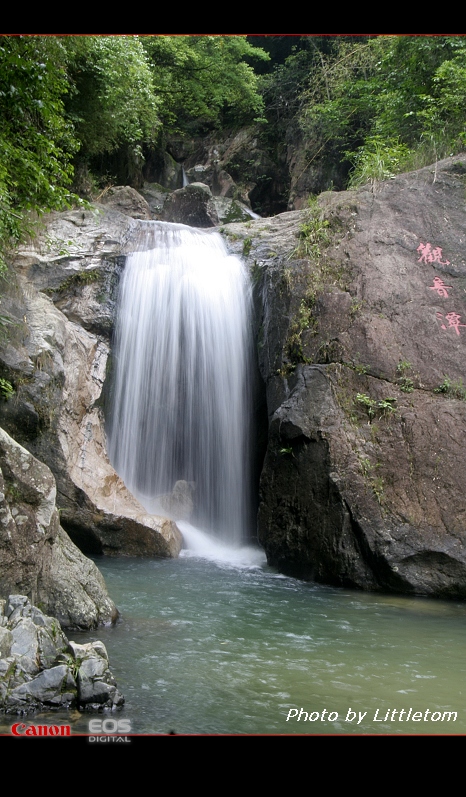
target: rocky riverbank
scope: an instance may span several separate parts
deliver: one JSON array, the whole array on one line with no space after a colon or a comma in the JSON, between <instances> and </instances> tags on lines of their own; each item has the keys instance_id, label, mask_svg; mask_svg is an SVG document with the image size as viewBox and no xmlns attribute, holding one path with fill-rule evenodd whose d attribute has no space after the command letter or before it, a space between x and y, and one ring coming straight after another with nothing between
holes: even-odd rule
<instances>
[{"instance_id":1,"label":"rocky riverbank","mask_svg":"<svg viewBox=\"0 0 466 797\"><path fill-rule=\"evenodd\" d=\"M0 600L0 711L13 714L24 714L39 710L71 709L88 710L114 709L122 706L125 700L119 692L109 667L107 652L102 642L97 642L81 645L68 641L56 619L46 615L23 595L10 595L7 600Z\"/></svg>"}]
</instances>

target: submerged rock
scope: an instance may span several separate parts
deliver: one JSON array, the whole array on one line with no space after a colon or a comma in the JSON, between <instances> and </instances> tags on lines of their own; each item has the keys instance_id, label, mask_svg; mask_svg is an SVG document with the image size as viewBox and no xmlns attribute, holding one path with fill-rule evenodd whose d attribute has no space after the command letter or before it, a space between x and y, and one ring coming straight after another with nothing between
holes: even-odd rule
<instances>
[{"instance_id":1,"label":"submerged rock","mask_svg":"<svg viewBox=\"0 0 466 797\"><path fill-rule=\"evenodd\" d=\"M184 480L178 480L175 484L172 492L158 497L158 502L163 511L176 520L181 520L190 521L194 508L193 495L195 488L195 484L187 482Z\"/></svg>"}]
</instances>

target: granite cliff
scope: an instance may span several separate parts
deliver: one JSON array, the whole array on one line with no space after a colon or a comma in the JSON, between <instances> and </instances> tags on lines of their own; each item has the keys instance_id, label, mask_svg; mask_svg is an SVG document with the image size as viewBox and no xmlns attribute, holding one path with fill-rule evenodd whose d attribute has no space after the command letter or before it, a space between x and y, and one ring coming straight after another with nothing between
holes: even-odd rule
<instances>
[{"instance_id":1,"label":"granite cliff","mask_svg":"<svg viewBox=\"0 0 466 797\"><path fill-rule=\"evenodd\" d=\"M466 596L465 514L462 437L466 423L466 366L463 350L466 332L465 188L466 156L457 156L416 172L354 191L322 194L308 209L220 226L231 251L242 255L249 265L253 283L259 381L257 405L260 471L258 536L270 563L287 573L336 585L455 598ZM116 555L177 555L182 539L173 521L146 515L114 472L105 453L104 413L108 386L107 374L118 281L126 253L137 245L143 203L138 197L133 218L104 206L52 215L34 242L16 253L13 278L2 300L3 311L16 321L13 331L0 345L1 376L11 382L16 392L0 404L0 424L23 446L48 465L56 479L62 525L83 550Z\"/></svg>"},{"instance_id":2,"label":"granite cliff","mask_svg":"<svg viewBox=\"0 0 466 797\"><path fill-rule=\"evenodd\" d=\"M466 156L457 156L410 174L355 191L322 194L309 210L227 228L233 248L247 253L255 285L259 368L267 391L268 441L260 480L259 537L271 564L288 573L332 584L463 599L466 594L464 459L463 437L466 424L466 313L465 202Z\"/></svg>"}]
</instances>

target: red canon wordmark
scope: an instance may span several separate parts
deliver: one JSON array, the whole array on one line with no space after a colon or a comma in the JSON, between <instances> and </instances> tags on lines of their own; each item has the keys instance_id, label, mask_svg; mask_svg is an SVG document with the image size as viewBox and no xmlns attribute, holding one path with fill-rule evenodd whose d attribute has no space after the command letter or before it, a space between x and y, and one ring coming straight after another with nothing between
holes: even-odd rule
<instances>
[{"instance_id":1,"label":"red canon wordmark","mask_svg":"<svg viewBox=\"0 0 466 797\"><path fill-rule=\"evenodd\" d=\"M11 733L16 736L40 736L42 737L46 736L50 737L63 736L71 736L71 725L37 725L31 724L27 725L23 723L16 723L11 726Z\"/></svg>"}]
</instances>

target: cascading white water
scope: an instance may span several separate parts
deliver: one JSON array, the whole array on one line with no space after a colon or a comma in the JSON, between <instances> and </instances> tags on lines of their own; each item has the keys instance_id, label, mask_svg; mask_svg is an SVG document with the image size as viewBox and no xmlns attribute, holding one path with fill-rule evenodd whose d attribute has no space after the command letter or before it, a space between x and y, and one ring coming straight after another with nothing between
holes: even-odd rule
<instances>
[{"instance_id":1,"label":"cascading white water","mask_svg":"<svg viewBox=\"0 0 466 797\"><path fill-rule=\"evenodd\" d=\"M128 257L122 278L116 328L113 405L109 427L109 454L115 468L129 488L150 512L160 511L158 497L171 492L177 481L184 480L194 485L194 512L192 523L233 544L240 544L244 539L250 514L249 504L250 458L248 451L250 433L251 391L250 285L247 273L240 259L228 254L219 234L163 222L146 222L145 227L150 241Z\"/></svg>"}]
</instances>

